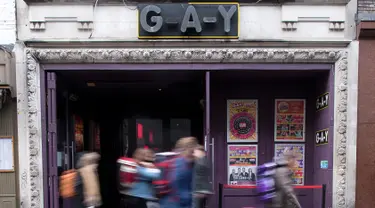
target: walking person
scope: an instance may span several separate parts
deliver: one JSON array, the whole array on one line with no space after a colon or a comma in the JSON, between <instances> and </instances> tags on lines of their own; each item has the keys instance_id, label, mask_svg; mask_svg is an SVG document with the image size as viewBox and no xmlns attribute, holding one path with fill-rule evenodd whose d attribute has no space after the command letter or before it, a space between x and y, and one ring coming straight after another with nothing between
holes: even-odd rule
<instances>
[{"instance_id":1,"label":"walking person","mask_svg":"<svg viewBox=\"0 0 375 208\"><path fill-rule=\"evenodd\" d=\"M80 205L76 204L75 208L76 207L94 208L101 206L102 202L100 191L100 187L97 170L98 162L101 156L97 153L94 152L90 153L81 153L78 160L77 165L77 176L76 189L78 193L78 199L80 199Z\"/></svg>"},{"instance_id":2,"label":"walking person","mask_svg":"<svg viewBox=\"0 0 375 208\"><path fill-rule=\"evenodd\" d=\"M212 194L212 187L210 183L209 182L210 170L210 166L203 146L199 145L195 148L194 152L195 160L194 168L193 183L193 208L203 208L205 207L205 203L209 195Z\"/></svg>"},{"instance_id":3,"label":"walking person","mask_svg":"<svg viewBox=\"0 0 375 208\"><path fill-rule=\"evenodd\" d=\"M296 164L296 160L295 153L289 149L285 149L282 157L278 158L276 162L279 167L275 169L275 175L274 175L276 187L276 195L274 199L271 208L301 208L301 206L294 191L293 186L292 177L291 179L292 173L292 169Z\"/></svg>"},{"instance_id":4,"label":"walking person","mask_svg":"<svg viewBox=\"0 0 375 208\"><path fill-rule=\"evenodd\" d=\"M155 167L154 162L155 157L154 152L150 149L138 148L134 154L134 158L137 162L138 166L136 169L137 173L135 177L135 182L133 183L131 188L127 191L126 195L128 196L126 200L126 208L147 208L148 202L153 202L157 200L152 182L154 180L160 177L160 170Z\"/></svg>"},{"instance_id":5,"label":"walking person","mask_svg":"<svg viewBox=\"0 0 375 208\"><path fill-rule=\"evenodd\" d=\"M192 192L193 178L194 156L194 150L198 144L196 137L184 137L177 141L175 150L179 151L179 156L173 160L174 168L171 172L170 178L171 192L160 199L160 208L192 208Z\"/></svg>"}]
</instances>

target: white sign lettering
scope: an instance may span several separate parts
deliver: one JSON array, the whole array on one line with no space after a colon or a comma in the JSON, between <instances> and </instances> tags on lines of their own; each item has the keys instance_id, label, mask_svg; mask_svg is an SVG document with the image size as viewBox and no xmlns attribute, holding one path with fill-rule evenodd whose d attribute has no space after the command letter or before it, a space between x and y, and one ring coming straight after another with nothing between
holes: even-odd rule
<instances>
[{"instance_id":1,"label":"white sign lettering","mask_svg":"<svg viewBox=\"0 0 375 208\"><path fill-rule=\"evenodd\" d=\"M329 130L328 129L324 129L324 130L317 131L316 134L316 145L319 145L328 144L328 134Z\"/></svg>"}]
</instances>

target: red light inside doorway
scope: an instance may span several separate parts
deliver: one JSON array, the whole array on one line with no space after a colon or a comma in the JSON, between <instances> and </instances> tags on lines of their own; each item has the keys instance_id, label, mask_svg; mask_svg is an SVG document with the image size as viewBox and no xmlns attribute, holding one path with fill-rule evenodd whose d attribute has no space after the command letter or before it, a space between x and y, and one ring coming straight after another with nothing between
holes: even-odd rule
<instances>
[{"instance_id":1,"label":"red light inside doorway","mask_svg":"<svg viewBox=\"0 0 375 208\"><path fill-rule=\"evenodd\" d=\"M153 143L153 132L151 131L149 131L149 142L152 143Z\"/></svg>"},{"instance_id":2,"label":"red light inside doorway","mask_svg":"<svg viewBox=\"0 0 375 208\"><path fill-rule=\"evenodd\" d=\"M146 145L145 144L144 149L148 149L150 148Z\"/></svg>"},{"instance_id":3,"label":"red light inside doorway","mask_svg":"<svg viewBox=\"0 0 375 208\"><path fill-rule=\"evenodd\" d=\"M142 139L143 137L143 125L141 124L137 124L137 137L138 139Z\"/></svg>"}]
</instances>

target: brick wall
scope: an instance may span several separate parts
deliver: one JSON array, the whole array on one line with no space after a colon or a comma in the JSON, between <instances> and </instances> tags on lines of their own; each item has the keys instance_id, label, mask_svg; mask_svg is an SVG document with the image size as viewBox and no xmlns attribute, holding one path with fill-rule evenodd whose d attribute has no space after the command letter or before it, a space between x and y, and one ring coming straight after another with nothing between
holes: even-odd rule
<instances>
[{"instance_id":1,"label":"brick wall","mask_svg":"<svg viewBox=\"0 0 375 208\"><path fill-rule=\"evenodd\" d=\"M0 0L0 44L14 44L16 40L16 27L15 6L15 0Z\"/></svg>"}]
</instances>

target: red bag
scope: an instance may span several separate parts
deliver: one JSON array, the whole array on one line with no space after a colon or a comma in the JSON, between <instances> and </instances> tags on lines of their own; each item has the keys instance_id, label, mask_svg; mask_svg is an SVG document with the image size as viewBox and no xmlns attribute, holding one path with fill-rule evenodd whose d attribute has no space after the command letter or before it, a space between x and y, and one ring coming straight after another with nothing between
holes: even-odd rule
<instances>
[{"instance_id":1,"label":"red bag","mask_svg":"<svg viewBox=\"0 0 375 208\"><path fill-rule=\"evenodd\" d=\"M153 183L156 193L157 196L160 197L166 195L171 192L170 177L170 172L172 172L174 163L174 159L172 159L156 164L156 166L161 172L161 176L158 180L154 180Z\"/></svg>"},{"instance_id":2,"label":"red bag","mask_svg":"<svg viewBox=\"0 0 375 208\"><path fill-rule=\"evenodd\" d=\"M166 195L171 192L171 187L170 183L171 173L174 169L175 159L179 156L177 155L179 154L166 152L167 153L157 153L156 156L156 161L158 161L155 165L161 172L161 176L158 180L154 180L153 183L156 193L157 197L162 197Z\"/></svg>"},{"instance_id":3,"label":"red bag","mask_svg":"<svg viewBox=\"0 0 375 208\"><path fill-rule=\"evenodd\" d=\"M125 191L130 188L131 188L134 182L136 181L137 169L138 166L137 163L134 159L125 157L120 157L117 161L118 166L119 188L120 191Z\"/></svg>"}]
</instances>

